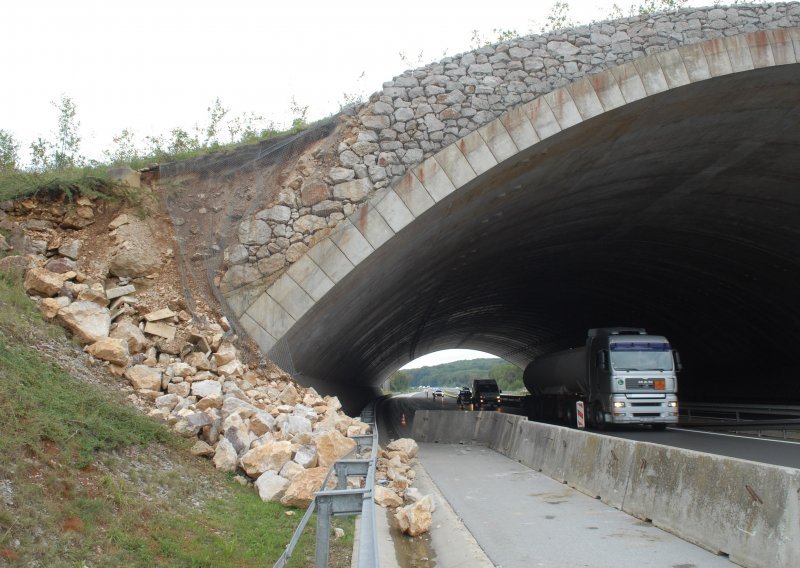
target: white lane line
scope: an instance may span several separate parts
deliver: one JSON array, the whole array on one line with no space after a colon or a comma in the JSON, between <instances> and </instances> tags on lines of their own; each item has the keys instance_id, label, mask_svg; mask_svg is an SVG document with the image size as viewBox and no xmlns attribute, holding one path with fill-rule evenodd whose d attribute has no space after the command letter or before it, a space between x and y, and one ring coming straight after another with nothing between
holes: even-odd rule
<instances>
[{"instance_id":1,"label":"white lane line","mask_svg":"<svg viewBox=\"0 0 800 568\"><path fill-rule=\"evenodd\" d=\"M780 440L734 434L730 434L715 432L692 429L668 428L668 430L679 432L701 433L719 436L739 438L751 440L756 440L768 442L783 443L796 445L800 445L800 441Z\"/></svg>"}]
</instances>

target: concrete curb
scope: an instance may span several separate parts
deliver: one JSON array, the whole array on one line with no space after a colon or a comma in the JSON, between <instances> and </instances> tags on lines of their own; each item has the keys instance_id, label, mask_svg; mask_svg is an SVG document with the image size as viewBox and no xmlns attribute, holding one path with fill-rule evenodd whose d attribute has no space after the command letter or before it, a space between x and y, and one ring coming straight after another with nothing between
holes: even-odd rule
<instances>
[{"instance_id":1,"label":"concrete curb","mask_svg":"<svg viewBox=\"0 0 800 568\"><path fill-rule=\"evenodd\" d=\"M649 520L656 526L718 554L727 554L732 562L753 568L800 567L800 470L708 454L654 444L607 437L557 426L526 421L525 417L483 412L453 412L423 410L416 413L413 436L417 441L433 443L483 443L504 455L638 518Z\"/></svg>"}]
</instances>

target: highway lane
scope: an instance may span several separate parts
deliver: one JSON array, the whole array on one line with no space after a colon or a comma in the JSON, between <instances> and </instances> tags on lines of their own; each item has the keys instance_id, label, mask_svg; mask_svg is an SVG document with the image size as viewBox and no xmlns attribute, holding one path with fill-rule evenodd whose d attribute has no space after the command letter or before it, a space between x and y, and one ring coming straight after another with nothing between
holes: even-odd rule
<instances>
[{"instance_id":1,"label":"highway lane","mask_svg":"<svg viewBox=\"0 0 800 568\"><path fill-rule=\"evenodd\" d=\"M659 432L648 430L613 430L601 432L602 434L639 441L654 443L758 462L800 469L800 442L785 440L775 440L718 432L676 428L669 428L665 431Z\"/></svg>"},{"instance_id":2,"label":"highway lane","mask_svg":"<svg viewBox=\"0 0 800 568\"><path fill-rule=\"evenodd\" d=\"M794 441L775 440L710 431L670 428L665 431L653 431L645 427L615 428L600 432L589 430L599 434L683 448L701 452L800 469L800 442ZM412 394L383 399L378 407L379 430L383 439L405 437L411 436L414 413L418 409L459 410L454 398L446 396L442 399L426 398L424 391ZM502 408L501 412L520 414L520 408ZM406 416L406 426L401 425L402 414Z\"/></svg>"}]
</instances>

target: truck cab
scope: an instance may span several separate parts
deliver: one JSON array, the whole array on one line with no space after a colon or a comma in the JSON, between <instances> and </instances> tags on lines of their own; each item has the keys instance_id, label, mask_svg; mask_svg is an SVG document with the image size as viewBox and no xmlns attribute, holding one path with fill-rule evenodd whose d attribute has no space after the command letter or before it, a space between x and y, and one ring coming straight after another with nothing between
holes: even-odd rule
<instances>
[{"instance_id":1,"label":"truck cab","mask_svg":"<svg viewBox=\"0 0 800 568\"><path fill-rule=\"evenodd\" d=\"M587 345L590 385L587 412L589 423L598 428L608 424L650 424L659 429L678 422L677 373L680 369L680 359L665 337L647 334L642 328L600 328L589 330Z\"/></svg>"},{"instance_id":2,"label":"truck cab","mask_svg":"<svg viewBox=\"0 0 800 568\"><path fill-rule=\"evenodd\" d=\"M473 405L477 408L497 408L500 404L500 394L498 386L494 379L475 379L472 384L472 399Z\"/></svg>"}]
</instances>

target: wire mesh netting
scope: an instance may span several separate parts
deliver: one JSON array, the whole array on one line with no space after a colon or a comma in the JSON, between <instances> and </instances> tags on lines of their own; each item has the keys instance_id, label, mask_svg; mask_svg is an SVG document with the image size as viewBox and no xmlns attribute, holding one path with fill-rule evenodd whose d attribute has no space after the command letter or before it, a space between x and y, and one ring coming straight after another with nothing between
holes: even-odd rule
<instances>
[{"instance_id":1,"label":"wire mesh netting","mask_svg":"<svg viewBox=\"0 0 800 568\"><path fill-rule=\"evenodd\" d=\"M202 301L211 306L218 305L227 317L235 333L241 337L246 337L219 288L219 282L226 269L224 255L226 248L237 243L237 231L241 221L274 202L281 188L280 178L311 145L331 135L336 127L336 116L301 132L187 160L159 165L158 180L164 205L173 225L178 250L174 251L180 273L182 290L187 305L194 313L197 301Z\"/></svg>"}]
</instances>

